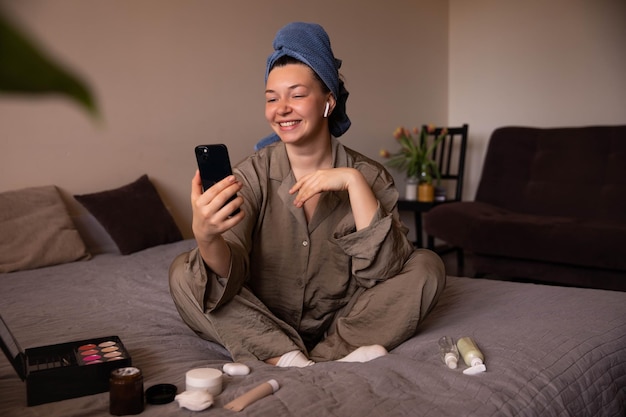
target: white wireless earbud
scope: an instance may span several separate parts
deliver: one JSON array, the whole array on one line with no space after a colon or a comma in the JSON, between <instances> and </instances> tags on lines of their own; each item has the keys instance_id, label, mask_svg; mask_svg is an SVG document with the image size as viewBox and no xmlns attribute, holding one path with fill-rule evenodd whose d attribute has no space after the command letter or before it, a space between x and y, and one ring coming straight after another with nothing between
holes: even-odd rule
<instances>
[{"instance_id":1,"label":"white wireless earbud","mask_svg":"<svg viewBox=\"0 0 626 417\"><path fill-rule=\"evenodd\" d=\"M327 100L327 103L326 103L324 112L323 117L326 118L328 117L329 109L329 103Z\"/></svg>"}]
</instances>

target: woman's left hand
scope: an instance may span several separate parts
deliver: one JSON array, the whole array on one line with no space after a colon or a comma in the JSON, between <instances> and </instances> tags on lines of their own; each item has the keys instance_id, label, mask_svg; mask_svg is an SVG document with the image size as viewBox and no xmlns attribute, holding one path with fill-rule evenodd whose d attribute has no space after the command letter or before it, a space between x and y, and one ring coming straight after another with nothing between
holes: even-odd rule
<instances>
[{"instance_id":1,"label":"woman's left hand","mask_svg":"<svg viewBox=\"0 0 626 417\"><path fill-rule=\"evenodd\" d=\"M319 170L313 173L306 175L299 179L293 187L289 191L290 194L298 193L294 201L295 206L301 208L307 200L320 193L326 191L336 191L349 190L350 181L354 181L354 175L362 176L358 171L352 168L332 168Z\"/></svg>"}]
</instances>

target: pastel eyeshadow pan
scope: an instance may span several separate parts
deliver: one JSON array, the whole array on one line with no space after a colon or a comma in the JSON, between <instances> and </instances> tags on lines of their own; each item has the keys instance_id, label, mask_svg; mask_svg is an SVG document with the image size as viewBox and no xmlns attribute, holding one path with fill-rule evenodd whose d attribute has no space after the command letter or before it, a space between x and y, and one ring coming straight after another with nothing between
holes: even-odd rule
<instances>
[{"instance_id":1,"label":"pastel eyeshadow pan","mask_svg":"<svg viewBox=\"0 0 626 417\"><path fill-rule=\"evenodd\" d=\"M116 346L110 346L108 347L102 348L101 351L106 353L107 352L113 352L118 351L118 347Z\"/></svg>"},{"instance_id":2,"label":"pastel eyeshadow pan","mask_svg":"<svg viewBox=\"0 0 626 417\"><path fill-rule=\"evenodd\" d=\"M92 343L87 343L78 347L77 350L77 356L79 364L85 365L109 361L122 359L126 357L125 353L118 344L116 341L106 341L98 344Z\"/></svg>"}]
</instances>

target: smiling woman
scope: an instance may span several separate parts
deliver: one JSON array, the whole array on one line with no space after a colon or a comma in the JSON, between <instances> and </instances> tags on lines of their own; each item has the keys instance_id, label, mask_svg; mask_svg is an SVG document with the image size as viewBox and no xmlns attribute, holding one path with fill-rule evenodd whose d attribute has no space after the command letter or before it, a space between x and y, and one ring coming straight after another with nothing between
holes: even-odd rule
<instances>
[{"instance_id":1,"label":"smiling woman","mask_svg":"<svg viewBox=\"0 0 626 417\"><path fill-rule=\"evenodd\" d=\"M198 248L176 257L170 269L170 290L181 317L200 336L224 345L236 361L259 360L281 367L304 367L319 361L366 362L381 356L413 335L440 295L446 282L442 260L431 251L413 248L396 210L398 195L392 178L382 165L343 145L335 138L348 130L351 122L346 113L347 92L339 76L341 61L335 58L326 31L317 24L295 22L282 28L274 40L274 52L267 60L265 117L275 133L274 142L243 161L233 171L237 181L221 181L203 193L197 175L192 182L193 231ZM235 193L240 196L241 213L226 218L218 207Z\"/></svg>"}]
</instances>

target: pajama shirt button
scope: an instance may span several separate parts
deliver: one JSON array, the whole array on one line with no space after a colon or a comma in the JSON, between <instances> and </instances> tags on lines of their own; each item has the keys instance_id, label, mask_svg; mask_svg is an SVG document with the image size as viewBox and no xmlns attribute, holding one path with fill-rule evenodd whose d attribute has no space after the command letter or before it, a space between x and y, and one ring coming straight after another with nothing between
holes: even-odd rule
<instances>
[{"instance_id":1,"label":"pajama shirt button","mask_svg":"<svg viewBox=\"0 0 626 417\"><path fill-rule=\"evenodd\" d=\"M302 244L304 247L308 246L308 241L304 240L302 243Z\"/></svg>"}]
</instances>

